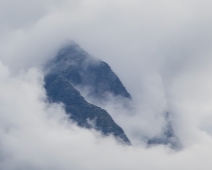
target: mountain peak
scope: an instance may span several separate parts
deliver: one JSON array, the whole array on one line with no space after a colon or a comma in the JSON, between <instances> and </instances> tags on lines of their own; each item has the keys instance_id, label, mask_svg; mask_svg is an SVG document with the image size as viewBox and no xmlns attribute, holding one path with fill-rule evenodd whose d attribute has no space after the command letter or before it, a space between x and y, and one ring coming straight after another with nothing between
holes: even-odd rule
<instances>
[{"instance_id":1,"label":"mountain peak","mask_svg":"<svg viewBox=\"0 0 212 170\"><path fill-rule=\"evenodd\" d=\"M70 43L72 44L67 45L59 51L55 59L52 60L49 64L52 72L59 73L74 86L80 86L81 88L85 88L89 89L89 95L102 100L106 99L108 94L110 94L114 96L118 96L130 99L131 97L121 82L118 77L112 70L108 64L93 57L83 50L79 45L75 43Z\"/></svg>"},{"instance_id":2,"label":"mountain peak","mask_svg":"<svg viewBox=\"0 0 212 170\"><path fill-rule=\"evenodd\" d=\"M111 69L108 64L102 61L96 59L80 48L79 44L73 43L66 46L60 50L55 58L47 64L48 70L45 76L45 88L50 102L61 102L64 104L66 113L70 115L70 118L76 122L79 126L87 128L94 128L99 131L106 135L114 135L120 141L124 143L130 144L129 140L121 127L117 125L107 111L99 107L92 104L88 103L80 93L75 87L79 86L90 89L90 95L101 100L105 100L108 93L109 93L115 96L119 95L126 98L130 98L129 94L124 87L119 79ZM91 125L89 122L92 122L92 127Z\"/></svg>"}]
</instances>

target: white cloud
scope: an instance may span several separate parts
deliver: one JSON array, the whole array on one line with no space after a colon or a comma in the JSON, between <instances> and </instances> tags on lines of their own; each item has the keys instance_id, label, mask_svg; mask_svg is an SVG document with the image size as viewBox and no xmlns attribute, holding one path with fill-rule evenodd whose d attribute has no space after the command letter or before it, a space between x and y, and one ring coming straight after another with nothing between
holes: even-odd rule
<instances>
[{"instance_id":1,"label":"white cloud","mask_svg":"<svg viewBox=\"0 0 212 170\"><path fill-rule=\"evenodd\" d=\"M1 21L0 60L4 63L0 65L0 82L1 86L0 93L0 169L8 170L21 169L102 169L147 169L151 170L158 169L211 169L212 165L210 159L212 155L211 149L211 103L212 93L211 88L212 82L210 77L211 73L211 24L210 20L212 3L206 0L198 1L194 0L175 1L162 0L156 1L134 0L130 1L112 0L105 1L91 0L74 1L70 0L58 1L23 1L0 0ZM79 128L66 120L64 112L60 105L49 105L44 102L45 94L42 88L42 73L30 67L40 67L49 59L53 57L64 42L69 39L73 39L92 55L109 63L132 95L136 106L136 116L130 118L116 114L113 107L108 107L116 120L131 134L134 129L141 129L139 133L147 135L158 133L163 125L163 119L159 118L167 109L172 115L173 128L185 147L182 151L176 153L162 146L145 149L144 145L127 147L118 145L112 138L102 138L99 134Z\"/></svg>"},{"instance_id":2,"label":"white cloud","mask_svg":"<svg viewBox=\"0 0 212 170\"><path fill-rule=\"evenodd\" d=\"M44 102L45 96L42 86L42 76L39 71L35 69L31 69L26 73L15 77L9 74L1 77L0 81L3 86L0 91L0 115L1 125L0 137L1 141L0 145L1 155L1 160L0 169L14 170L15 169L51 169L55 170L62 169L75 169L80 170L89 169L96 170L100 169L104 170L111 169L131 169L135 170L146 169L152 170L157 169L191 169L198 170L200 166L206 169L210 169L212 165L210 159L212 153L210 152L211 144L211 137L202 132L198 141L181 151L176 152L162 146L153 147L148 149L142 146L123 146L115 142L111 137L103 138L96 132L79 128L67 120L64 112L60 105L49 105Z\"/></svg>"}]
</instances>

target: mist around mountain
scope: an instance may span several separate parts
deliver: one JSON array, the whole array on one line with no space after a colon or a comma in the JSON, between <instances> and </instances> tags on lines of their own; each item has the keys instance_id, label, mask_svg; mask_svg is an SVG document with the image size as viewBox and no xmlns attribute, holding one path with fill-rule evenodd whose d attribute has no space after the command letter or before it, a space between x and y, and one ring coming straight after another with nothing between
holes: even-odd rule
<instances>
[{"instance_id":1,"label":"mist around mountain","mask_svg":"<svg viewBox=\"0 0 212 170\"><path fill-rule=\"evenodd\" d=\"M142 170L197 170L201 169L208 170L212 169L211 159L212 155L212 83L211 79L212 67L212 24L211 20L212 10L212 1L204 0L199 1L195 0L132 0L128 1L118 0L109 0L105 1L93 0L0 0L0 14L0 41L0 170ZM107 64L118 78L131 98L104 93L103 90L110 90L108 86L98 85L102 88L98 91L91 88L96 84L87 81L86 77L76 76L75 85L57 78L49 83L49 93L58 98L50 99L45 88L46 73L43 69L47 62L53 60L68 40L74 40L80 44L81 48L92 56L96 57L95 63L103 62L102 66L107 70ZM106 134L95 127L95 121L85 121L85 117L75 120L70 118L71 114L67 114L66 106L61 99L71 98L65 91L57 92L50 84L66 87L78 99L78 103L102 113L104 118L99 118L101 127L104 128L102 119L107 119L107 124L113 124ZM123 129L118 134L125 134L132 145L126 145L113 134L115 127ZM89 76L98 75L96 69L89 68ZM183 146L179 149L172 147L178 140ZM87 127L78 124L79 119L86 123ZM115 93L120 93L115 89L111 89ZM80 106L75 103L70 103L74 109L73 105ZM87 116L97 115L89 113Z\"/></svg>"},{"instance_id":2,"label":"mist around mountain","mask_svg":"<svg viewBox=\"0 0 212 170\"><path fill-rule=\"evenodd\" d=\"M133 106L132 97L114 72L113 72L108 64L90 55L85 51L76 43L72 42L61 49L55 58L47 63L44 68L46 73L44 81L45 81L45 88L50 102L58 103L62 103L67 113L73 121L74 121L80 126L88 129L93 128L99 131L104 135L113 135L123 143L130 144L130 141L120 125L118 125L107 111L100 107L111 100L115 100L124 107L122 108L129 112L128 115L134 114L132 108ZM146 142L148 146L161 144L166 145L170 145L172 148L179 149L181 145L179 140L173 131L172 126L169 120L169 113L163 116L166 122L162 130L161 134L157 134L150 138L144 136L140 136L140 142ZM95 104L91 104L80 94L83 93L88 100L90 100ZM124 110L123 113L118 113L125 115ZM86 91L86 95L82 92Z\"/></svg>"}]
</instances>

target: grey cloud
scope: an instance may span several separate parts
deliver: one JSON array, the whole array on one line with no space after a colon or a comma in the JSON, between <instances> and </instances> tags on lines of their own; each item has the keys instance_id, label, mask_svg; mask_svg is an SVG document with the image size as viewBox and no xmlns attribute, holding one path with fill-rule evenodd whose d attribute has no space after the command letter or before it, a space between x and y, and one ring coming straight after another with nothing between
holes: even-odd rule
<instances>
[{"instance_id":1,"label":"grey cloud","mask_svg":"<svg viewBox=\"0 0 212 170\"><path fill-rule=\"evenodd\" d=\"M211 24L210 20L212 3L208 1L179 0L141 1L135 0L129 1L113 0L103 1L93 0L71 1L73 0L59 1L6 1L2 0L0 4L1 14L0 20L2 24L0 31L1 38L0 43L0 60L4 63L0 65L0 81L1 85L0 94L0 139L1 160L0 168L5 170L22 169L122 169L200 169L211 169L211 121L211 70ZM77 42L90 54L107 62L118 75L132 95L135 108L133 117L124 116L130 113L119 106L110 104L106 106L116 121L125 128L127 133L133 138L139 133L143 135L154 135L159 133L164 124L162 116L168 110L172 115L171 119L174 130L186 148L177 153L163 146L158 146L146 149L143 144L136 146L126 147L116 144L112 137L103 138L97 133L78 128L72 123L68 123L61 105L49 105L44 102L45 94L42 88L42 74L32 67L41 68L46 61L52 58L67 39L71 39Z\"/></svg>"},{"instance_id":2,"label":"grey cloud","mask_svg":"<svg viewBox=\"0 0 212 170\"><path fill-rule=\"evenodd\" d=\"M95 170L102 169L131 169L138 170L142 168L151 170L158 169L197 169L202 166L205 169L211 169L211 164L210 157L211 137L203 133L199 136L201 140L179 152L174 151L162 146L153 147L148 149L142 146L124 146L117 144L112 137L103 138L96 132L82 129L67 121L65 114L60 105L46 105L43 100L46 97L42 87L42 76L37 69L32 69L28 72L16 77L6 74L1 77L0 81L4 88L0 90L0 99L4 99L1 103L1 113L1 121L5 121L1 125L1 131L0 135L1 141L0 147L1 153L1 160L0 168L9 170L20 169L83 169L91 169Z\"/></svg>"}]
</instances>

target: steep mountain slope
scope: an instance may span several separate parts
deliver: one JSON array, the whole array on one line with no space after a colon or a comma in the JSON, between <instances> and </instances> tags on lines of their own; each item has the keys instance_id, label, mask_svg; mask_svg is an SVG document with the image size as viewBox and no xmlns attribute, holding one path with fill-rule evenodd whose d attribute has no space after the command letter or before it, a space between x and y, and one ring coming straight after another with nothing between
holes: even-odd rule
<instances>
[{"instance_id":1,"label":"steep mountain slope","mask_svg":"<svg viewBox=\"0 0 212 170\"><path fill-rule=\"evenodd\" d=\"M102 61L96 59L91 56L83 50L77 44L73 43L59 51L57 57L49 63L49 67L51 68L51 72L53 72L60 75L74 86L78 86L80 87L89 89L89 95L95 98L102 100L106 98L108 94L115 96L119 96L130 99L131 97L119 79L114 72L113 72L108 64Z\"/></svg>"},{"instance_id":2,"label":"steep mountain slope","mask_svg":"<svg viewBox=\"0 0 212 170\"><path fill-rule=\"evenodd\" d=\"M45 77L45 88L50 102L61 102L65 105L65 109L68 115L69 114L71 119L75 121L79 126L87 128L94 128L99 131L100 131L105 135L113 135L124 143L131 144L121 127L118 126L107 112L99 107L98 107L87 102L80 93L74 86L75 85L85 86L89 87L91 91L90 95L92 95L100 99L104 99L107 93L111 93L114 95L119 95L130 99L130 96L116 75L112 71L106 63L93 59L86 53L76 44L73 44L61 50L56 57L56 58L48 63L48 71Z\"/></svg>"},{"instance_id":3,"label":"steep mountain slope","mask_svg":"<svg viewBox=\"0 0 212 170\"><path fill-rule=\"evenodd\" d=\"M75 42L65 47L60 50L55 58L48 63L46 67L47 71L45 78L45 88L50 102L61 102L64 104L66 112L70 115L70 118L76 122L79 126L87 128L94 128L99 131L106 135L113 135L117 138L124 142L129 144L130 142L121 127L117 125L109 114L103 109L87 102L84 98L75 87L86 88L88 92L88 95L100 101L104 101L107 99L108 95L112 95L116 97L120 97L128 100L132 99L130 95L119 79L107 63L94 58L87 53L82 49ZM163 130L163 132L161 135L151 139L146 140L148 145L152 145L161 144L170 145L174 148L179 148L179 143L178 139L175 135L169 120L169 115L167 114L165 118L167 123ZM125 106L127 103L125 101Z\"/></svg>"}]
</instances>

